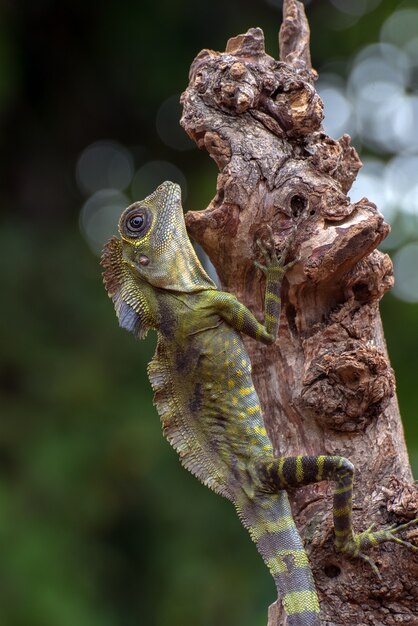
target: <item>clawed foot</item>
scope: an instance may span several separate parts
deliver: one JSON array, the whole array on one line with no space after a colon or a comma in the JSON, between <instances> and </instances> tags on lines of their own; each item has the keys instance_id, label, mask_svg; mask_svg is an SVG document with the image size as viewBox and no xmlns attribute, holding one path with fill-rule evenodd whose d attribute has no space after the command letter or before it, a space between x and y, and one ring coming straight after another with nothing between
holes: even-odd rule
<instances>
[{"instance_id":1,"label":"clawed foot","mask_svg":"<svg viewBox=\"0 0 418 626\"><path fill-rule=\"evenodd\" d=\"M285 262L289 251L296 238L296 228L293 228L291 233L287 239L283 248L279 255L276 253L273 232L271 226L267 225L269 236L269 238L267 242L257 239L256 243L262 254L266 263L264 265L254 260L254 265L264 273L267 274L268 271L274 270L279 271L282 276L300 260L298 257L286 264Z\"/></svg>"},{"instance_id":2,"label":"clawed foot","mask_svg":"<svg viewBox=\"0 0 418 626\"><path fill-rule=\"evenodd\" d=\"M404 530L410 526L418 523L418 517L409 522L399 525L395 524L385 530L379 531L373 534L385 533L384 534L386 538L382 541L390 541L395 542L404 546L413 551L418 552L418 546L415 545L407 541L401 539L394 534L402 530Z\"/></svg>"},{"instance_id":3,"label":"clawed foot","mask_svg":"<svg viewBox=\"0 0 418 626\"><path fill-rule=\"evenodd\" d=\"M358 558L368 563L376 575L380 577L379 571L374 561L363 551L369 548L387 542L395 542L415 552L418 552L418 547L409 542L399 538L396 534L400 531L404 530L410 526L418 523L418 518L407 523L399 525L394 524L388 528L372 532L374 524L365 531L354 535L339 551L352 558Z\"/></svg>"}]
</instances>

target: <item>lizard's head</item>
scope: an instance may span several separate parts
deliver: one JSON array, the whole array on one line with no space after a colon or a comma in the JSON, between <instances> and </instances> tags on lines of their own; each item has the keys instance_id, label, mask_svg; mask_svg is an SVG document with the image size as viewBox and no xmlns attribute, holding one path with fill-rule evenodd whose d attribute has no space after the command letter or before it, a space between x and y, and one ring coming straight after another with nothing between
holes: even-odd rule
<instances>
[{"instance_id":1,"label":"lizard's head","mask_svg":"<svg viewBox=\"0 0 418 626\"><path fill-rule=\"evenodd\" d=\"M120 218L118 228L121 237L124 243L124 258L140 270L157 260L159 256L172 246L172 241L184 236L183 229L183 216L181 204L181 194L179 185L167 181L161 184L153 193L143 200L134 203L125 209Z\"/></svg>"},{"instance_id":2,"label":"lizard's head","mask_svg":"<svg viewBox=\"0 0 418 626\"><path fill-rule=\"evenodd\" d=\"M129 267L132 274L159 288L185 292L193 292L215 287L206 274L195 253L187 234L181 203L181 193L179 185L168 181L161 184L153 193L143 200L132 204L121 215L118 228L121 239L117 245L121 247L121 261ZM110 242L105 246L105 252L109 246Z\"/></svg>"}]
</instances>

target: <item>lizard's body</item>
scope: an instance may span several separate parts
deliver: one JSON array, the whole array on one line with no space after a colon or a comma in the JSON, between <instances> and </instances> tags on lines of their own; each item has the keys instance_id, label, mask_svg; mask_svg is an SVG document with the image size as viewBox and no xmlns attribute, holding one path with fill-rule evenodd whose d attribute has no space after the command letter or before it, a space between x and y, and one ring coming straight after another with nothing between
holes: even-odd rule
<instances>
[{"instance_id":1,"label":"lizard's body","mask_svg":"<svg viewBox=\"0 0 418 626\"><path fill-rule=\"evenodd\" d=\"M170 337L160 334L155 356L149 367L150 381L156 393L156 401L167 438L181 455L184 465L204 483L233 501L238 489L244 486L246 467L260 454L271 455L272 451L264 426L257 395L252 382L250 364L240 335L225 322L217 313L207 309L207 294L192 294L188 304L182 299L176 299L178 315L185 318L188 328L188 340L185 345L181 332ZM162 400L172 389L176 389L170 410L165 410Z\"/></svg>"},{"instance_id":2,"label":"lizard's body","mask_svg":"<svg viewBox=\"0 0 418 626\"><path fill-rule=\"evenodd\" d=\"M232 501L272 573L287 613L289 626L319 626L319 607L309 563L291 514L285 488L331 478L337 482L334 500L334 521L337 549L349 555L369 560L362 550L384 541L401 541L389 530L354 535L351 522L352 466L345 458L332 456L276 458L265 430L259 400L251 379L251 366L240 332L267 343L274 343L277 334L280 308L280 286L285 270L293 264L283 265L285 258L277 259L274 250L267 252L265 316L265 327L231 295L217 290L202 268L188 239L181 209L179 187L171 183L164 183L148 198L127 208L121 217L119 228L122 240L114 238L106 245L102 260L106 287L114 302L121 326L142 338L150 327L158 331L158 342L156 352L148 370L156 405L166 437L180 455L182 463L206 485Z\"/></svg>"}]
</instances>

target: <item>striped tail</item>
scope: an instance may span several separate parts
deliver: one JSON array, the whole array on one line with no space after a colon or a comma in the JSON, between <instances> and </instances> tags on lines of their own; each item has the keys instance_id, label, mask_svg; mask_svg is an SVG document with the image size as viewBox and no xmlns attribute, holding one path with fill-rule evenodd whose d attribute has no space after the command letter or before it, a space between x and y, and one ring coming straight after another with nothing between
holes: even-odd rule
<instances>
[{"instance_id":1,"label":"striped tail","mask_svg":"<svg viewBox=\"0 0 418 626\"><path fill-rule=\"evenodd\" d=\"M258 494L252 499L243 494L241 501L237 502L236 506L243 523L249 532L273 577L287 617L286 626L320 626L319 605L309 561L293 519L287 494L284 490L274 494Z\"/></svg>"}]
</instances>

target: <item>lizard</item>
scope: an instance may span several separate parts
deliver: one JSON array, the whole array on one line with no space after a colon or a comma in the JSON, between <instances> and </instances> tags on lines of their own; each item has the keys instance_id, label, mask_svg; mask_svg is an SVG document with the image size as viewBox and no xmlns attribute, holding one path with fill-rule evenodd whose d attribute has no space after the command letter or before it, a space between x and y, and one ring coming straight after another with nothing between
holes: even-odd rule
<instances>
[{"instance_id":1,"label":"lizard","mask_svg":"<svg viewBox=\"0 0 418 626\"><path fill-rule=\"evenodd\" d=\"M101 260L105 288L113 302L120 326L142 339L150 329L156 330L158 339L155 355L148 366L148 374L154 393L154 402L162 422L164 435L179 454L182 464L204 484L232 502L273 577L286 614L288 626L320 626L320 608L308 557L292 516L287 492L289 488L325 480L334 481L333 514L336 550L349 557L366 560L377 574L377 567L367 553L368 549L388 541L397 542L414 551L418 548L396 535L418 520L380 530L354 533L352 521L353 464L344 457L331 455L276 457L265 428L260 402L251 377L251 364L242 339L242 333L269 346L275 342L278 335L281 304L280 291L284 276L300 259L285 263L293 245L294 235L289 237L280 254L276 252L271 228L269 241L257 242L265 262L255 264L266 274L264 325L232 294L219 290L202 267L188 236L183 215L180 186L166 181L144 200L135 202L123 211L118 224L119 237L113 236L104 247Z\"/></svg>"}]
</instances>

